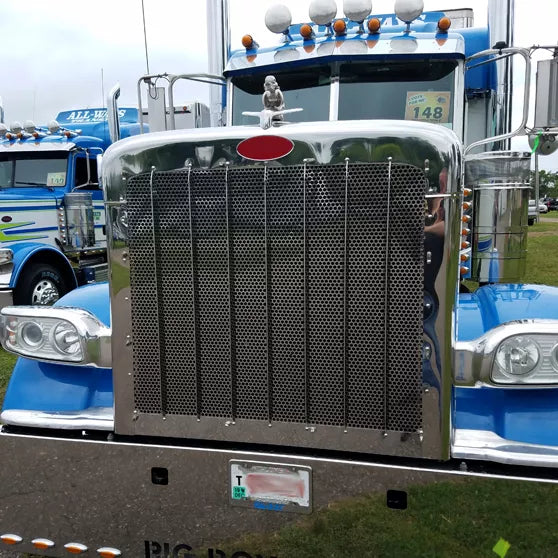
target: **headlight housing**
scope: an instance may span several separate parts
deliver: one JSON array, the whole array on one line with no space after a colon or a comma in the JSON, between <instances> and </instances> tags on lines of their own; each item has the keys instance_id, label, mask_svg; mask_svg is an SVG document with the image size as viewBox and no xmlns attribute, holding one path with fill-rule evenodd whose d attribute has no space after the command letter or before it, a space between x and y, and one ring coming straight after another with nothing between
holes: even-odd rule
<instances>
[{"instance_id":1,"label":"headlight housing","mask_svg":"<svg viewBox=\"0 0 558 558\"><path fill-rule=\"evenodd\" d=\"M509 386L555 387L558 383L558 320L523 320L503 324L491 330L481 337L470 342L458 342L454 348L455 385L474 385L478 383Z\"/></svg>"},{"instance_id":2,"label":"headlight housing","mask_svg":"<svg viewBox=\"0 0 558 558\"><path fill-rule=\"evenodd\" d=\"M22 356L39 360L65 362L83 366L111 367L111 330L98 321L96 317L86 311L74 308L18 306L3 308L1 312L2 333L1 338L2 345L6 350Z\"/></svg>"}]
</instances>

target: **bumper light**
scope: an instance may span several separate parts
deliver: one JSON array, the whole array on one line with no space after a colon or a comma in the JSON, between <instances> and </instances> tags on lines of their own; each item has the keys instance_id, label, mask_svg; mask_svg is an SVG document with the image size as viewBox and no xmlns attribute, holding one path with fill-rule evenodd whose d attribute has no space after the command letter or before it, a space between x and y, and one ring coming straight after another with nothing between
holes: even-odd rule
<instances>
[{"instance_id":1,"label":"bumper light","mask_svg":"<svg viewBox=\"0 0 558 558\"><path fill-rule=\"evenodd\" d=\"M46 361L61 361L84 366L111 367L110 330L89 313L80 309L57 307L18 307L4 307L1 312L1 344L6 350L25 357Z\"/></svg>"}]
</instances>

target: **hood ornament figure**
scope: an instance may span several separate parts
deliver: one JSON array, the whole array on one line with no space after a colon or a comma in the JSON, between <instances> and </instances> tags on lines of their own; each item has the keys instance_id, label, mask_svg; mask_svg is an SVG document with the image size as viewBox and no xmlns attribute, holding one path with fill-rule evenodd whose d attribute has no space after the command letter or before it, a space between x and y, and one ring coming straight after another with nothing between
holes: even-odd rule
<instances>
[{"instance_id":1,"label":"hood ornament figure","mask_svg":"<svg viewBox=\"0 0 558 558\"><path fill-rule=\"evenodd\" d=\"M242 114L246 116L254 116L259 118L262 129L267 129L274 125L287 124L283 120L283 115L289 113L299 112L303 110L302 108L286 109L283 95L275 77L271 75L265 77L264 86L264 92L262 98L264 109L260 112L243 112Z\"/></svg>"}]
</instances>

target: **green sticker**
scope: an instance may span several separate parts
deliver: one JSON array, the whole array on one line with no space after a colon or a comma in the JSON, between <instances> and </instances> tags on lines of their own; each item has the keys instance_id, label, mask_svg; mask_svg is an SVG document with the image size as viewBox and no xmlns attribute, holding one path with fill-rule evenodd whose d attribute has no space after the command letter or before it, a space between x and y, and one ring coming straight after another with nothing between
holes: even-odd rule
<instances>
[{"instance_id":1,"label":"green sticker","mask_svg":"<svg viewBox=\"0 0 558 558\"><path fill-rule=\"evenodd\" d=\"M232 494L232 498L235 499L245 499L246 497L246 488L243 486L234 486L233 489Z\"/></svg>"},{"instance_id":2,"label":"green sticker","mask_svg":"<svg viewBox=\"0 0 558 558\"><path fill-rule=\"evenodd\" d=\"M492 551L502 558L504 558L506 555L511 545L509 542L502 538L500 538L493 548Z\"/></svg>"}]
</instances>

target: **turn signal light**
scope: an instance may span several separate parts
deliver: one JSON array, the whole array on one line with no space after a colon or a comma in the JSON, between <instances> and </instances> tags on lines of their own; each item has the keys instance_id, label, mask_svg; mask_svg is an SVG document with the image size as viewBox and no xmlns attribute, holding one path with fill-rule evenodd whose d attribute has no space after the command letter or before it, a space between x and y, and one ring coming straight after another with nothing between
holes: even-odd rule
<instances>
[{"instance_id":1,"label":"turn signal light","mask_svg":"<svg viewBox=\"0 0 558 558\"><path fill-rule=\"evenodd\" d=\"M76 554L80 554L84 553L88 550L87 546L84 545L80 543L71 542L73 543L68 543L64 545L64 547L69 553Z\"/></svg>"},{"instance_id":2,"label":"turn signal light","mask_svg":"<svg viewBox=\"0 0 558 558\"><path fill-rule=\"evenodd\" d=\"M451 21L449 17L443 16L438 22L438 28L440 32L444 33L448 31L451 26Z\"/></svg>"},{"instance_id":3,"label":"turn signal light","mask_svg":"<svg viewBox=\"0 0 558 558\"><path fill-rule=\"evenodd\" d=\"M465 254L461 254L460 257L461 262L464 262L468 260L469 259L469 255Z\"/></svg>"},{"instance_id":4,"label":"turn signal light","mask_svg":"<svg viewBox=\"0 0 558 558\"><path fill-rule=\"evenodd\" d=\"M469 202L464 202L462 206L464 211L468 211L471 207L471 203Z\"/></svg>"},{"instance_id":5,"label":"turn signal light","mask_svg":"<svg viewBox=\"0 0 558 558\"><path fill-rule=\"evenodd\" d=\"M334 22L333 26L334 32L335 30L336 35L344 35L346 32L346 24L344 20L340 19L339 19Z\"/></svg>"},{"instance_id":6,"label":"turn signal light","mask_svg":"<svg viewBox=\"0 0 558 558\"><path fill-rule=\"evenodd\" d=\"M472 190L467 188L464 188L463 193L465 197L469 197L472 193Z\"/></svg>"},{"instance_id":7,"label":"turn signal light","mask_svg":"<svg viewBox=\"0 0 558 558\"><path fill-rule=\"evenodd\" d=\"M462 241L461 244L461 249L466 249L470 247L470 243L467 241Z\"/></svg>"},{"instance_id":8,"label":"turn signal light","mask_svg":"<svg viewBox=\"0 0 558 558\"><path fill-rule=\"evenodd\" d=\"M31 541L33 545L35 548L43 550L51 548L55 546L54 542L50 540L42 538L38 538Z\"/></svg>"},{"instance_id":9,"label":"turn signal light","mask_svg":"<svg viewBox=\"0 0 558 558\"><path fill-rule=\"evenodd\" d=\"M368 27L369 31L371 34L375 34L379 32L381 27L381 23L379 19L377 18L371 18L368 22Z\"/></svg>"},{"instance_id":10,"label":"turn signal light","mask_svg":"<svg viewBox=\"0 0 558 558\"><path fill-rule=\"evenodd\" d=\"M310 40L313 36L313 31L312 27L308 24L302 24L300 28L300 33L302 37L306 40Z\"/></svg>"},{"instance_id":11,"label":"turn signal light","mask_svg":"<svg viewBox=\"0 0 558 558\"><path fill-rule=\"evenodd\" d=\"M471 221L471 216L467 215L463 215L461 220L462 220L463 223L469 223L467 222Z\"/></svg>"},{"instance_id":12,"label":"turn signal light","mask_svg":"<svg viewBox=\"0 0 558 558\"><path fill-rule=\"evenodd\" d=\"M9 132L5 134L5 138L9 140L15 139L15 135Z\"/></svg>"},{"instance_id":13,"label":"turn signal light","mask_svg":"<svg viewBox=\"0 0 558 558\"><path fill-rule=\"evenodd\" d=\"M460 269L460 273L461 275L465 275L469 272L469 268L465 267L466 266L461 266Z\"/></svg>"},{"instance_id":14,"label":"turn signal light","mask_svg":"<svg viewBox=\"0 0 558 558\"><path fill-rule=\"evenodd\" d=\"M467 228L463 228L461 232L462 236L466 236L470 234L471 230Z\"/></svg>"},{"instance_id":15,"label":"turn signal light","mask_svg":"<svg viewBox=\"0 0 558 558\"><path fill-rule=\"evenodd\" d=\"M24 137L22 132L20 132L16 134L16 136L18 139L22 139Z\"/></svg>"},{"instance_id":16,"label":"turn signal light","mask_svg":"<svg viewBox=\"0 0 558 558\"><path fill-rule=\"evenodd\" d=\"M20 536L13 534L5 534L0 536L0 540L6 544L10 545L14 545L18 544L22 542L22 538Z\"/></svg>"},{"instance_id":17,"label":"turn signal light","mask_svg":"<svg viewBox=\"0 0 558 558\"><path fill-rule=\"evenodd\" d=\"M113 558L118 557L122 555L120 551L118 549L107 547L104 547L97 549L97 553L104 558Z\"/></svg>"}]
</instances>

